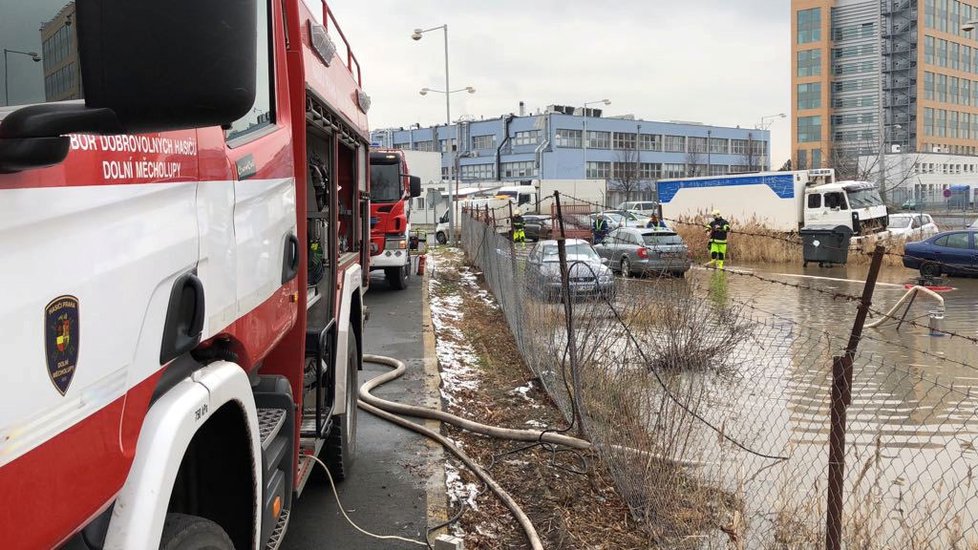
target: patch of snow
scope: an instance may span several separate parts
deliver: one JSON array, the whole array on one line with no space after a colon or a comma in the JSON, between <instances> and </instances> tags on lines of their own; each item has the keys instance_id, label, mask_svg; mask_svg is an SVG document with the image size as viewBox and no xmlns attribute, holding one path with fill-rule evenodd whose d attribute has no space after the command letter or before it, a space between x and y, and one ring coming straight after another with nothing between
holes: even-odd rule
<instances>
[{"instance_id":1,"label":"patch of snow","mask_svg":"<svg viewBox=\"0 0 978 550\"><path fill-rule=\"evenodd\" d=\"M457 467L450 462L445 462L446 484L446 491L451 505L457 508L461 502L465 502L467 506L474 510L478 510L476 499L479 493L478 486L474 483L466 483L462 481L460 473Z\"/></svg>"},{"instance_id":2,"label":"patch of snow","mask_svg":"<svg viewBox=\"0 0 978 550\"><path fill-rule=\"evenodd\" d=\"M534 384L532 380L530 380L523 386L518 387L508 392L511 395L518 395L522 396L525 400L533 401L533 399L527 394L534 388Z\"/></svg>"}]
</instances>

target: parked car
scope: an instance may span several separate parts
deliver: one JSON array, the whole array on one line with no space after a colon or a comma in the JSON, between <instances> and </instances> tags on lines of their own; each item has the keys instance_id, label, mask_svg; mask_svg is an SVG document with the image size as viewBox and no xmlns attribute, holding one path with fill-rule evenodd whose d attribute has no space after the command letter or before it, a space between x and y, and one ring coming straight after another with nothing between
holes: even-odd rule
<instances>
[{"instance_id":1,"label":"parked car","mask_svg":"<svg viewBox=\"0 0 978 550\"><path fill-rule=\"evenodd\" d=\"M940 231L929 214L905 213L897 213L889 215L889 223L887 228L893 236L906 240L921 240L937 234Z\"/></svg>"},{"instance_id":2,"label":"parked car","mask_svg":"<svg viewBox=\"0 0 978 550\"><path fill-rule=\"evenodd\" d=\"M552 218L547 215L536 215L528 214L523 216L525 224L524 234L527 240L536 241L543 239L551 239L553 230L552 223Z\"/></svg>"},{"instance_id":3,"label":"parked car","mask_svg":"<svg viewBox=\"0 0 978 550\"><path fill-rule=\"evenodd\" d=\"M590 296L613 296L615 287L613 272L605 265L606 261L599 256L587 241L579 239L567 239L566 244L567 259L569 270L569 279L570 295L572 299ZM550 300L562 297L562 285L557 240L542 240L533 246L528 255L526 267L526 283L531 294Z\"/></svg>"},{"instance_id":4,"label":"parked car","mask_svg":"<svg viewBox=\"0 0 978 550\"><path fill-rule=\"evenodd\" d=\"M921 206L915 198L910 198L903 202L901 206L901 210L916 210Z\"/></svg>"},{"instance_id":5,"label":"parked car","mask_svg":"<svg viewBox=\"0 0 978 550\"><path fill-rule=\"evenodd\" d=\"M653 213L658 213L658 204L653 201L627 201L619 204L616 210L628 210L635 211L644 215L649 216Z\"/></svg>"},{"instance_id":6,"label":"parked car","mask_svg":"<svg viewBox=\"0 0 978 550\"><path fill-rule=\"evenodd\" d=\"M603 216L609 223L609 229L612 230L621 227L645 227L651 218L640 213L626 210L610 210L591 215L592 225L594 220L598 216Z\"/></svg>"},{"instance_id":7,"label":"parked car","mask_svg":"<svg viewBox=\"0 0 978 550\"><path fill-rule=\"evenodd\" d=\"M905 267L919 270L924 277L936 277L942 274L955 275L969 275L978 273L978 249L976 249L976 238L978 230L970 229L954 231L942 232L923 241L908 243L905 247L905 255L902 260Z\"/></svg>"},{"instance_id":8,"label":"parked car","mask_svg":"<svg viewBox=\"0 0 978 550\"><path fill-rule=\"evenodd\" d=\"M691 263L689 252L681 237L671 230L632 228L615 229L599 244L594 246L598 255L607 260L612 270L616 270L626 277L634 274L641 275L652 273L666 273L682 277L689 270Z\"/></svg>"}]
</instances>

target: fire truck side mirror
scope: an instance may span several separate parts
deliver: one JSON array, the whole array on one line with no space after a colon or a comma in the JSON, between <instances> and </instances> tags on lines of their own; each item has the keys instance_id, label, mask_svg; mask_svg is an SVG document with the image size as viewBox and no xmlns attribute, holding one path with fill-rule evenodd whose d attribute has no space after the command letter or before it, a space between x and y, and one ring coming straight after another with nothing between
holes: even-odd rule
<instances>
[{"instance_id":1,"label":"fire truck side mirror","mask_svg":"<svg viewBox=\"0 0 978 550\"><path fill-rule=\"evenodd\" d=\"M410 186L410 196L413 198L421 196L421 181L420 177L416 176L409 176Z\"/></svg>"},{"instance_id":2,"label":"fire truck side mirror","mask_svg":"<svg viewBox=\"0 0 978 550\"><path fill-rule=\"evenodd\" d=\"M90 0L77 3L76 27L78 35L81 72L86 106L90 108L106 108L114 112L123 130L130 133L160 131L230 124L247 113L254 104L256 92L257 36L257 0L202 1L198 0Z\"/></svg>"},{"instance_id":3,"label":"fire truck side mirror","mask_svg":"<svg viewBox=\"0 0 978 550\"><path fill-rule=\"evenodd\" d=\"M149 132L228 125L246 114L253 106L256 94L257 32L257 0L200 1L196 0L89 0L76 3L75 27L78 34L78 45L85 104L55 102L23 107L9 114L0 124L0 174L59 164L68 155L69 139L64 135L72 133L116 134Z\"/></svg>"}]
</instances>

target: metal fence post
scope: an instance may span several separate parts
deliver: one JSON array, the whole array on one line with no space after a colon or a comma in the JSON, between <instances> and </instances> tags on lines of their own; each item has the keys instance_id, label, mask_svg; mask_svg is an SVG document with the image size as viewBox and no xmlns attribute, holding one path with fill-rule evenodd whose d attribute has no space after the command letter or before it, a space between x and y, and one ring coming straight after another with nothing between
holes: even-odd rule
<instances>
[{"instance_id":1,"label":"metal fence post","mask_svg":"<svg viewBox=\"0 0 978 550\"><path fill-rule=\"evenodd\" d=\"M885 249L882 245L877 244L847 346L844 355L833 357L828 472L827 512L826 521L826 550L842 550L843 495L844 491L847 407L851 404L851 395L854 358L872 299Z\"/></svg>"},{"instance_id":2,"label":"metal fence post","mask_svg":"<svg viewBox=\"0 0 978 550\"><path fill-rule=\"evenodd\" d=\"M581 385L577 353L575 325L573 313L572 298L570 293L569 278L569 268L567 264L566 241L564 222L561 207L559 191L554 191L555 206L560 228L560 235L557 240L561 275L561 283L565 314L566 319L568 352L571 369L573 390L572 405L574 420L577 424L579 433L584 434L582 419L583 415L581 403Z\"/></svg>"}]
</instances>

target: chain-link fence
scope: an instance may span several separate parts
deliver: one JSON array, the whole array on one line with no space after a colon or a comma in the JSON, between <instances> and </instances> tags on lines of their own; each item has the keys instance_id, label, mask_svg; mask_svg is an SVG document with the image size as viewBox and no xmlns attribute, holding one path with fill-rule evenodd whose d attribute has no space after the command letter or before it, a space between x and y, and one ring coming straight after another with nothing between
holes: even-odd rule
<instances>
[{"instance_id":1,"label":"chain-link fence","mask_svg":"<svg viewBox=\"0 0 978 550\"><path fill-rule=\"evenodd\" d=\"M840 331L822 330L733 296L727 286L734 273L697 272L697 276L616 277L585 242L566 241L566 274L563 278L557 243L515 244L495 226L492 212L462 214L462 243L469 261L479 268L505 315L525 360L571 423L593 443L632 511L663 548L804 548L825 546L828 490L830 411L834 358L843 352L857 304L820 294L814 308L833 304ZM978 495L972 479L975 464L976 399L967 390L954 387L954 365L908 353L906 364L897 364L870 350L852 355L852 396L846 419L841 543L847 548L978 548Z\"/></svg>"}]
</instances>

